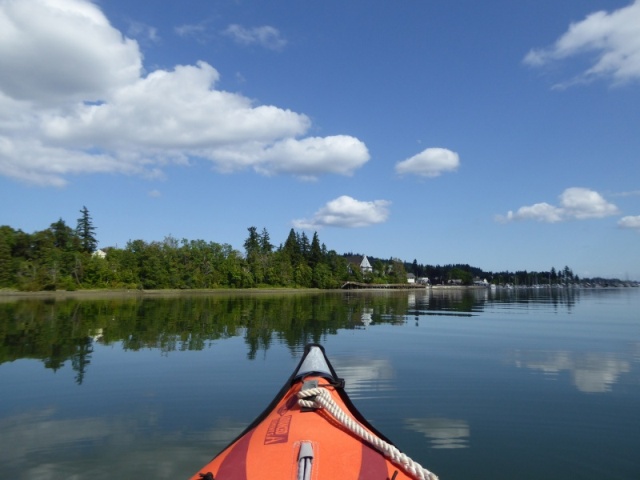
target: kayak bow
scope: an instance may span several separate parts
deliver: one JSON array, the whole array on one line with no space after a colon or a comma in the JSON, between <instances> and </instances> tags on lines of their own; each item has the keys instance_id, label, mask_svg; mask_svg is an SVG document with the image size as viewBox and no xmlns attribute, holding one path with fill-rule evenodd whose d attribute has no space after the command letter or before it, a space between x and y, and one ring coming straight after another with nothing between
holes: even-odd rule
<instances>
[{"instance_id":1,"label":"kayak bow","mask_svg":"<svg viewBox=\"0 0 640 480\"><path fill-rule=\"evenodd\" d=\"M234 440L195 475L190 480L335 480L438 480L436 476L403 454L386 438L363 418L344 391L344 381L338 377L321 345L312 344L306 346L304 354L294 372L268 407Z\"/></svg>"}]
</instances>

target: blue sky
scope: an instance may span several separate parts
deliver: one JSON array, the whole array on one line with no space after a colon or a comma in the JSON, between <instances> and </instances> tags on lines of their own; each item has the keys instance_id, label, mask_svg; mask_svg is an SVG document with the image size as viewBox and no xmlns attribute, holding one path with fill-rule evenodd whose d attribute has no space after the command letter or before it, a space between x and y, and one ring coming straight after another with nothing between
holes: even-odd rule
<instances>
[{"instance_id":1,"label":"blue sky","mask_svg":"<svg viewBox=\"0 0 640 480\"><path fill-rule=\"evenodd\" d=\"M494 1L307 1L101 0L0 0L0 223L29 232L44 229L61 218L74 227L82 206L87 206L94 221L100 246L124 246L130 240L162 241L165 236L228 243L241 251L249 227L267 228L273 243L283 243L291 228L319 236L329 249L431 264L466 263L488 270L545 270L570 266L577 275L640 279L640 0Z\"/></svg>"}]
</instances>

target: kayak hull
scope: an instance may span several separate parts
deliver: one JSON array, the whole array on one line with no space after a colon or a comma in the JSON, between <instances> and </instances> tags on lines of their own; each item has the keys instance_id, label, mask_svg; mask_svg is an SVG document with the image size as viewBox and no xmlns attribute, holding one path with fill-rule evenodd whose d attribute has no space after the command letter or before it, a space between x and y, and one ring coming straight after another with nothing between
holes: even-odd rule
<instances>
[{"instance_id":1,"label":"kayak hull","mask_svg":"<svg viewBox=\"0 0 640 480\"><path fill-rule=\"evenodd\" d=\"M388 441L367 422L353 405L342 387L343 383L336 375L321 346L311 345L306 348L305 353L298 367L271 404L243 433L191 478L194 480L205 478L209 473L217 480L335 480L400 480L412 478L367 442L356 435L347 427L322 408L306 408L299 405L298 393L301 389L315 386L326 389L332 401L344 411L350 421L356 422L371 434Z\"/></svg>"}]
</instances>

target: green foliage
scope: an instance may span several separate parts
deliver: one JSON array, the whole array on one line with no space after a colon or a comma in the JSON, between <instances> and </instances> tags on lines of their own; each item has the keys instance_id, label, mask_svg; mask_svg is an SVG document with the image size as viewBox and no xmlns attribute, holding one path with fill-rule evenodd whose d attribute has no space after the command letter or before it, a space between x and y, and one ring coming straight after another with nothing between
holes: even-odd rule
<instances>
[{"instance_id":1,"label":"green foliage","mask_svg":"<svg viewBox=\"0 0 640 480\"><path fill-rule=\"evenodd\" d=\"M0 229L0 288L8 288L16 284L17 263L12 254L16 243L16 232L11 228L3 225Z\"/></svg>"},{"instance_id":2,"label":"green foliage","mask_svg":"<svg viewBox=\"0 0 640 480\"><path fill-rule=\"evenodd\" d=\"M403 262L399 259L393 259L390 261L389 282L390 283L398 284L407 282L407 273L404 266Z\"/></svg>"},{"instance_id":3,"label":"green foliage","mask_svg":"<svg viewBox=\"0 0 640 480\"><path fill-rule=\"evenodd\" d=\"M98 243L95 236L95 232L96 228L94 227L92 219L86 206L82 206L84 207L80 210L81 216L77 221L76 234L80 242L82 251L88 253L92 253L96 251Z\"/></svg>"},{"instance_id":4,"label":"green foliage","mask_svg":"<svg viewBox=\"0 0 640 480\"><path fill-rule=\"evenodd\" d=\"M248 228L248 236L244 243L244 255L229 245L201 240L179 240L170 236L161 241L148 242L140 239L129 241L124 248L107 247L96 253L95 229L87 208L83 207L75 231L60 218L46 229L29 234L6 226L0 226L0 288L11 288L27 291L119 288L136 289L199 289L273 287L330 289L339 288L347 281L383 284L401 284L407 282L407 271L418 277L428 277L432 284L458 283L468 285L477 280L501 284L531 285L538 284L569 284L581 281L567 265L561 269L552 268L547 272L530 272L524 271L491 273L465 264L447 265L423 265L414 260L408 263L396 258L385 260L368 256L374 271L362 273L359 265L363 256L351 254L340 255L322 244L316 231L310 241L307 235L291 229L284 243L275 249L265 228L260 232L253 226Z\"/></svg>"}]
</instances>

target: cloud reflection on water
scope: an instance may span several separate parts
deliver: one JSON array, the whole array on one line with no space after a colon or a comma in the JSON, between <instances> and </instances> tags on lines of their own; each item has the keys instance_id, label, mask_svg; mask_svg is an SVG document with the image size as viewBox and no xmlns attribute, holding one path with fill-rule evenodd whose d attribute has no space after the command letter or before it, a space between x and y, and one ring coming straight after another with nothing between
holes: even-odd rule
<instances>
[{"instance_id":1,"label":"cloud reflection on water","mask_svg":"<svg viewBox=\"0 0 640 480\"><path fill-rule=\"evenodd\" d=\"M468 448L468 440L470 436L470 429L468 423L464 420L433 417L435 418L410 418L405 420L405 426L409 429L422 434L430 441L431 448L448 449Z\"/></svg>"},{"instance_id":2,"label":"cloud reflection on water","mask_svg":"<svg viewBox=\"0 0 640 480\"><path fill-rule=\"evenodd\" d=\"M385 359L361 358L338 358L332 359L332 363L341 378L344 378L347 392L351 398L380 398L380 392L389 391L393 389L391 382L395 375L393 368L389 360Z\"/></svg>"},{"instance_id":3,"label":"cloud reflection on water","mask_svg":"<svg viewBox=\"0 0 640 480\"><path fill-rule=\"evenodd\" d=\"M155 427L157 412L150 412L146 419L142 419L138 413L105 417L57 418L55 409L50 408L36 411L22 413L0 419L0 462L22 478L49 480L58 478L73 479L152 478L156 479L185 478L192 474L232 440L245 428L247 422L236 422L229 420L221 420L210 430L197 431L189 430L160 431ZM61 456L57 453L62 449L68 453Z\"/></svg>"},{"instance_id":4,"label":"cloud reflection on water","mask_svg":"<svg viewBox=\"0 0 640 480\"><path fill-rule=\"evenodd\" d=\"M518 368L526 368L543 372L544 375L556 376L565 371L570 372L573 385L580 391L586 393L602 393L609 392L622 374L630 372L630 362L619 358L613 354L600 352L596 353L576 353L568 351L516 351L514 362Z\"/></svg>"}]
</instances>

